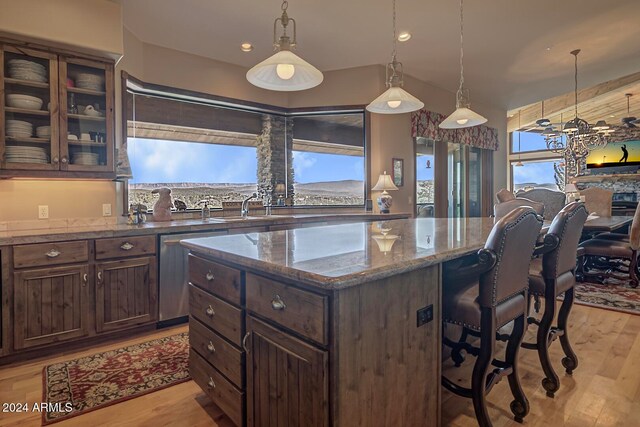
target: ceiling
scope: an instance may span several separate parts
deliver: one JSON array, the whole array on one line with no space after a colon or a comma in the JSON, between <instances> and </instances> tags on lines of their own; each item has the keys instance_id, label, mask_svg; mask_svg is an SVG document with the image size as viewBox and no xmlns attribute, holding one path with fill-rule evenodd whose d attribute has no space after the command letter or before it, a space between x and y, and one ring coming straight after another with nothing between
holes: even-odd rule
<instances>
[{"instance_id":1,"label":"ceiling","mask_svg":"<svg viewBox=\"0 0 640 427\"><path fill-rule=\"evenodd\" d=\"M465 5L465 81L474 100L505 109L512 109L573 90L573 58L568 52L579 47L580 88L640 71L640 0L466 0ZM142 41L248 67L271 55L273 21L280 12L280 2L276 0L125 0L123 4L125 26ZM298 22L298 54L323 71L386 63L391 57L391 0L290 0L288 13ZM457 89L459 74L459 2L436 0L397 0L398 30L409 30L413 35L409 42L399 43L398 56L408 74L439 87L452 91ZM253 42L255 49L249 53L242 52L238 46L245 41Z\"/></svg>"}]
</instances>

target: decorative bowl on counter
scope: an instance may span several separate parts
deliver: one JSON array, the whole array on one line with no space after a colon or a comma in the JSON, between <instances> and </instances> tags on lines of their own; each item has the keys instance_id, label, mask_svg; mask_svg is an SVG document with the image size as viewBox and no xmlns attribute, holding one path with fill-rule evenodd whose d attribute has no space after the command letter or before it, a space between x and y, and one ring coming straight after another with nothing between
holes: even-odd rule
<instances>
[{"instance_id":1,"label":"decorative bowl on counter","mask_svg":"<svg viewBox=\"0 0 640 427\"><path fill-rule=\"evenodd\" d=\"M43 100L39 98L33 96L21 94L7 94L6 97L7 106L15 108L29 109L34 110L40 110L43 104Z\"/></svg>"}]
</instances>

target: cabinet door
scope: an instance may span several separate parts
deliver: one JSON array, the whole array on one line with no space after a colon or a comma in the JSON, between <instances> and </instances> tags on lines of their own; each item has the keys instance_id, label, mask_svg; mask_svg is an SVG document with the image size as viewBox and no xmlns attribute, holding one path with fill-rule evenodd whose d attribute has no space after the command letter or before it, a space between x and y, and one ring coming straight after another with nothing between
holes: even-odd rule
<instances>
[{"instance_id":1,"label":"cabinet door","mask_svg":"<svg viewBox=\"0 0 640 427\"><path fill-rule=\"evenodd\" d=\"M96 328L98 332L108 331L155 321L157 317L156 257L144 257L97 264L96 301Z\"/></svg>"},{"instance_id":2,"label":"cabinet door","mask_svg":"<svg viewBox=\"0 0 640 427\"><path fill-rule=\"evenodd\" d=\"M113 111L114 73L112 64L75 58L69 58L61 56L59 60L60 137L61 171L96 172L114 172L114 118Z\"/></svg>"},{"instance_id":3,"label":"cabinet door","mask_svg":"<svg viewBox=\"0 0 640 427\"><path fill-rule=\"evenodd\" d=\"M89 267L86 265L72 266L18 271L14 273L14 345L17 350L45 344L51 344L56 342L87 335L88 305L88 279Z\"/></svg>"},{"instance_id":4,"label":"cabinet door","mask_svg":"<svg viewBox=\"0 0 640 427\"><path fill-rule=\"evenodd\" d=\"M310 427L328 426L328 373L327 352L310 345L278 330L250 316L247 321L248 340L247 369L247 426L281 425Z\"/></svg>"},{"instance_id":5,"label":"cabinet door","mask_svg":"<svg viewBox=\"0 0 640 427\"><path fill-rule=\"evenodd\" d=\"M58 79L58 63L56 54L4 45L0 51L0 169L15 170L50 171L59 169L59 156Z\"/></svg>"}]
</instances>

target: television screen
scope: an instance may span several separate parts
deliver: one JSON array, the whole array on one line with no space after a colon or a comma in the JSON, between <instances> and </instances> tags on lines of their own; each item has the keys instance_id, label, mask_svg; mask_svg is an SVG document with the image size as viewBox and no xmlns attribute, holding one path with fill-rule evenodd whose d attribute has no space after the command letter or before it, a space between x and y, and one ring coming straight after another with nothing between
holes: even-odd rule
<instances>
[{"instance_id":1,"label":"television screen","mask_svg":"<svg viewBox=\"0 0 640 427\"><path fill-rule=\"evenodd\" d=\"M634 140L632 141L609 143L606 147L592 150L586 159L588 169L607 168L607 171L615 172L616 171L632 171L640 168L640 140Z\"/></svg>"}]
</instances>

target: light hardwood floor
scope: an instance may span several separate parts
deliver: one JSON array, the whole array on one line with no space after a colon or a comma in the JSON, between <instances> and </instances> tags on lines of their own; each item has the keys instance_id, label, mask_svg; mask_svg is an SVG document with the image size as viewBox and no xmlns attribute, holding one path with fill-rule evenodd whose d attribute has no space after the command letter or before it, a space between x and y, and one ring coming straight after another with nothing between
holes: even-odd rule
<instances>
[{"instance_id":1,"label":"light hardwood floor","mask_svg":"<svg viewBox=\"0 0 640 427\"><path fill-rule=\"evenodd\" d=\"M525 420L525 426L640 426L640 317L606 310L575 306L571 317L570 332L581 364L572 377L566 376L560 366L561 353L559 342L554 343L551 353L561 379L561 388L554 399L547 398L541 384L541 369L535 352L522 349L520 361L523 384L531 405L531 412ZM210 402L193 382L185 383L55 424L60 427L71 426L209 426L232 427L230 421ZM39 402L42 396L41 371L46 364L75 358L185 331L187 327L181 326L155 332L81 351L0 367L0 402ZM443 426L476 426L471 401L443 391ZM509 408L511 397L506 379L494 387L489 397L489 409L495 427L520 426L511 419ZM0 426L40 426L40 413L12 414L0 413ZM470 357L461 368L452 368L448 362L444 370L452 378L468 378L474 358Z\"/></svg>"}]
</instances>

